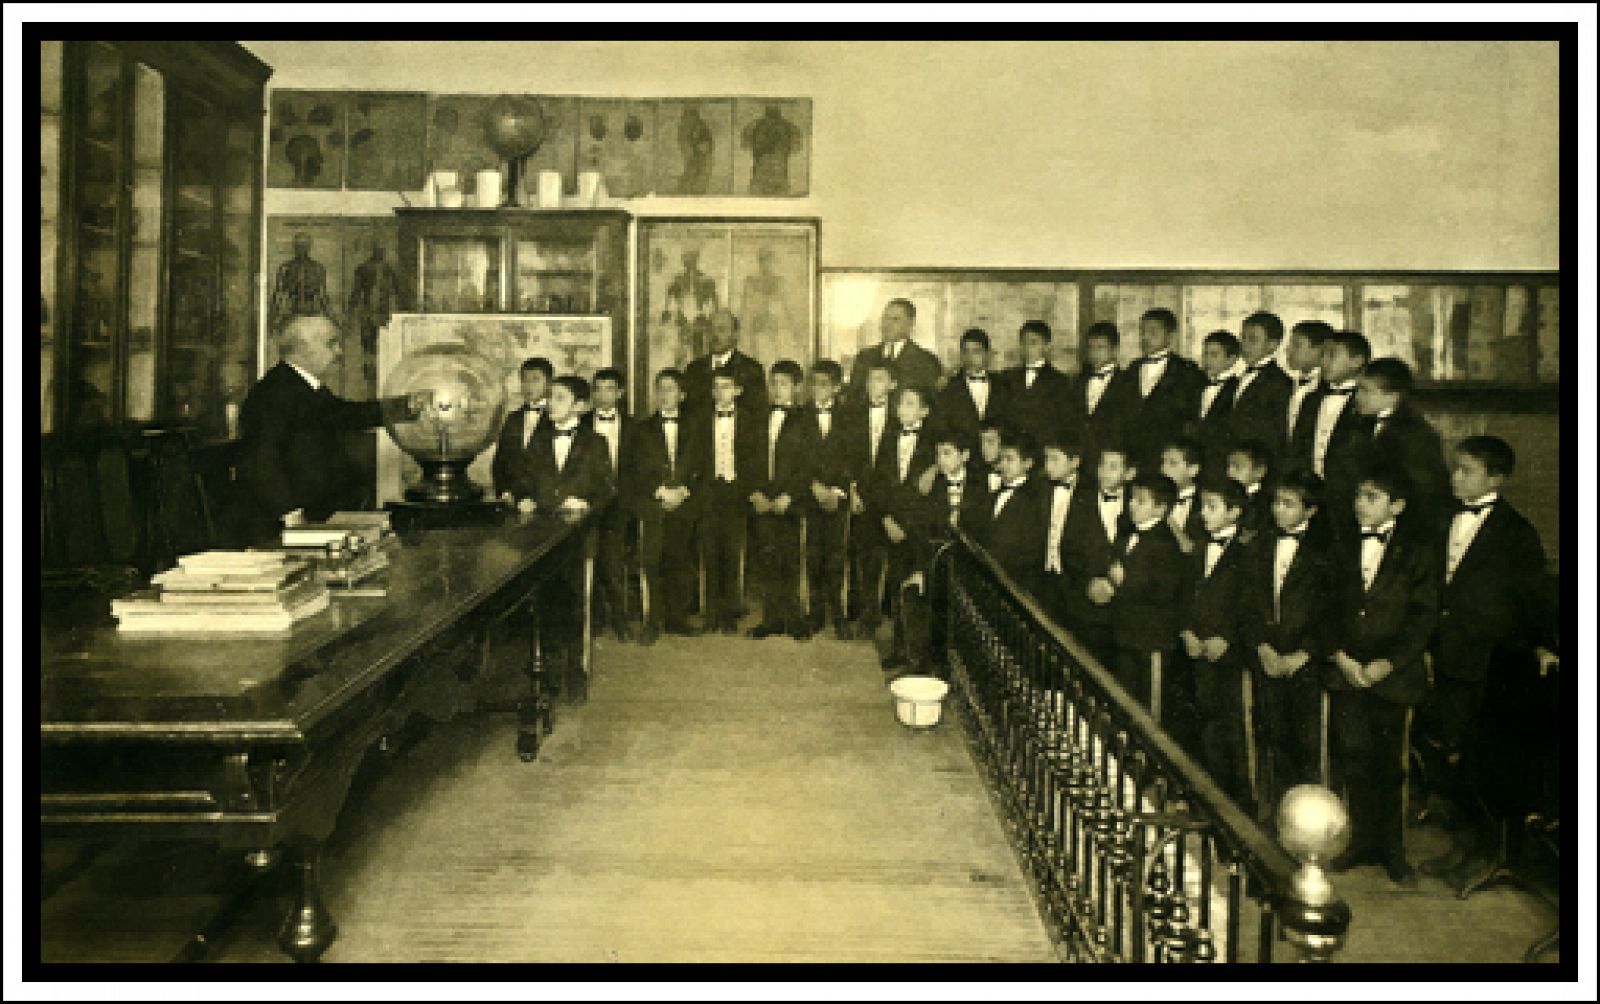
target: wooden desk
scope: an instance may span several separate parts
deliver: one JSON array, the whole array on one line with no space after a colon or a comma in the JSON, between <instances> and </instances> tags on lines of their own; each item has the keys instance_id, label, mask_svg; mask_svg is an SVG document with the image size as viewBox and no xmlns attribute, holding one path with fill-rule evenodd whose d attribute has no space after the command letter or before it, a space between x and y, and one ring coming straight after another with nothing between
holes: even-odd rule
<instances>
[{"instance_id":1,"label":"wooden desk","mask_svg":"<svg viewBox=\"0 0 1600 1004\"><path fill-rule=\"evenodd\" d=\"M263 868L285 857L299 870L299 894L279 936L282 949L300 961L316 960L334 938L335 926L320 904L316 876L318 850L333 828L354 774L366 754L419 715L439 722L475 705L490 627L511 616L528 628L528 693L519 703L518 754L531 761L552 721L544 686L539 620L551 612L551 589L540 602L541 583L582 572L582 609L581 686L588 673L588 609L593 557L593 516L571 526L549 517L510 517L498 528L433 530L392 555L387 598L342 597L283 640L155 640L118 637L106 604L63 621L59 612L44 619L41 655L41 820L45 834L160 839L194 838L246 849L252 862Z\"/></svg>"}]
</instances>

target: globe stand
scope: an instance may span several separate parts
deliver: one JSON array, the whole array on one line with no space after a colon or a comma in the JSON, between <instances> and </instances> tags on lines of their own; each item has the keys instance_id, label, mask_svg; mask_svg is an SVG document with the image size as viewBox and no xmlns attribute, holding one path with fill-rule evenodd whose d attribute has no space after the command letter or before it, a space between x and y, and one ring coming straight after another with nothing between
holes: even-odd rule
<instances>
[{"instance_id":1,"label":"globe stand","mask_svg":"<svg viewBox=\"0 0 1600 1004\"><path fill-rule=\"evenodd\" d=\"M467 468L473 457L459 458L448 459L418 459L423 472L422 479L418 484L407 488L404 494L407 501L435 505L444 505L477 501L485 495L482 487L472 482L467 474Z\"/></svg>"},{"instance_id":2,"label":"globe stand","mask_svg":"<svg viewBox=\"0 0 1600 1004\"><path fill-rule=\"evenodd\" d=\"M396 534L410 536L429 529L476 526L498 526L504 521L507 509L495 500L484 500L484 489L467 478L466 469L472 458L457 458L445 460L418 460L424 473L421 482L405 489L403 501L387 503Z\"/></svg>"}]
</instances>

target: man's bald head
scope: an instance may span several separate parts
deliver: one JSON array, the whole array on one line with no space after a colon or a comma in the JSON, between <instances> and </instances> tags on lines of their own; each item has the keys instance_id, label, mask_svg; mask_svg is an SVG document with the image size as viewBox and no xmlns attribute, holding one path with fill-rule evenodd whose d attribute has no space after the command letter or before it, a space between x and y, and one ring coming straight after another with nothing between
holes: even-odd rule
<instances>
[{"instance_id":1,"label":"man's bald head","mask_svg":"<svg viewBox=\"0 0 1600 1004\"><path fill-rule=\"evenodd\" d=\"M337 327L329 318L319 315L305 315L289 318L281 328L278 339L280 357L320 377L338 356L341 335Z\"/></svg>"}]
</instances>

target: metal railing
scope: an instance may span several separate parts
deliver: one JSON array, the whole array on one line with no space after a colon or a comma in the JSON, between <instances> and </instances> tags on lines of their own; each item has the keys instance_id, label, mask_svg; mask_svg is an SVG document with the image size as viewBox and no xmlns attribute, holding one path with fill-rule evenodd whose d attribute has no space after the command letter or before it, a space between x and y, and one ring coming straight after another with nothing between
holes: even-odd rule
<instances>
[{"instance_id":1,"label":"metal railing","mask_svg":"<svg viewBox=\"0 0 1600 1004\"><path fill-rule=\"evenodd\" d=\"M1320 865L1341 850L1349 824L1337 797L1313 785L1288 794L1278 816L1282 844L1237 805L1073 637L1050 618L971 538L961 532L933 561L941 609L935 610L935 649L948 660L955 708L979 760L989 773L1014 845L1031 875L1042 911L1067 961L1155 963L1270 961L1280 934L1308 961L1328 961L1342 944L1351 913L1327 883Z\"/></svg>"}]
</instances>

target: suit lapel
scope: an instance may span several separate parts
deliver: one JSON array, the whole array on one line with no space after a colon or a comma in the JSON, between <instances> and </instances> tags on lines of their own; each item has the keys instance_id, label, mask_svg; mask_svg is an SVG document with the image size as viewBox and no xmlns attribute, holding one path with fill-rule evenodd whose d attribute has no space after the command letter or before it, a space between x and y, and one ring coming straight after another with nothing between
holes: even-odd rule
<instances>
[{"instance_id":1,"label":"suit lapel","mask_svg":"<svg viewBox=\"0 0 1600 1004\"><path fill-rule=\"evenodd\" d=\"M1465 552L1452 577L1452 581L1460 576L1464 570L1469 571L1476 566L1480 556L1490 552L1496 535L1502 532L1509 518L1503 511L1505 503L1502 498L1495 503ZM1449 529L1448 523L1446 532L1448 535ZM1454 515L1450 520L1453 524Z\"/></svg>"}]
</instances>

